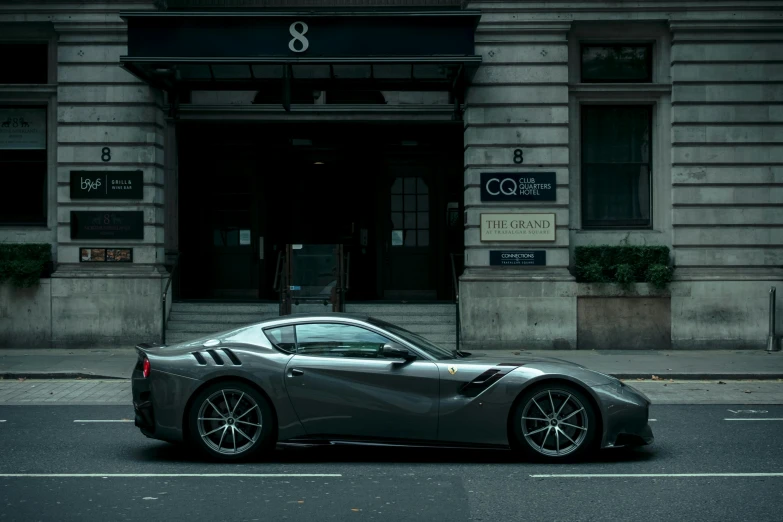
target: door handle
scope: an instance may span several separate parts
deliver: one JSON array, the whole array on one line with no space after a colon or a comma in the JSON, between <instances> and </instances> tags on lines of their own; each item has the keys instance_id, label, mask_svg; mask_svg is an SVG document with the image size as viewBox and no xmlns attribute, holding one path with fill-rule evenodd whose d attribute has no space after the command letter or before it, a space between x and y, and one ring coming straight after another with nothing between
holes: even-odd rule
<instances>
[{"instance_id":1,"label":"door handle","mask_svg":"<svg viewBox=\"0 0 783 522\"><path fill-rule=\"evenodd\" d=\"M304 371L300 369L294 368L292 370L291 368L290 376L300 376L304 375Z\"/></svg>"}]
</instances>

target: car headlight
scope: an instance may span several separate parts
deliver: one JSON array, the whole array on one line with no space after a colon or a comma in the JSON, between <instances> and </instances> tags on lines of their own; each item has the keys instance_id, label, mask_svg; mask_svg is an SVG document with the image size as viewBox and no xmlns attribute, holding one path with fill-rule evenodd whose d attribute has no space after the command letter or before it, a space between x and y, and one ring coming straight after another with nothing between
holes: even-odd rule
<instances>
[{"instance_id":1,"label":"car headlight","mask_svg":"<svg viewBox=\"0 0 783 522\"><path fill-rule=\"evenodd\" d=\"M622 383L624 387L632 391L643 398L649 403L651 403L651 401L643 392L636 388L626 383Z\"/></svg>"}]
</instances>

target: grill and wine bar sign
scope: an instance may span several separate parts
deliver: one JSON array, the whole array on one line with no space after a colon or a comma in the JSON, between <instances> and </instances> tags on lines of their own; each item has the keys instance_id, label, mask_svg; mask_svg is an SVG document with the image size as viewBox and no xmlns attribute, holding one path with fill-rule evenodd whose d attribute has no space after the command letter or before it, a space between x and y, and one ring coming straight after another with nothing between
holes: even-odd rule
<instances>
[{"instance_id":1,"label":"grill and wine bar sign","mask_svg":"<svg viewBox=\"0 0 783 522\"><path fill-rule=\"evenodd\" d=\"M101 172L91 171L70 171L70 199L90 199L139 200L143 199L143 174L141 170L135 171L105 171Z\"/></svg>"}]
</instances>

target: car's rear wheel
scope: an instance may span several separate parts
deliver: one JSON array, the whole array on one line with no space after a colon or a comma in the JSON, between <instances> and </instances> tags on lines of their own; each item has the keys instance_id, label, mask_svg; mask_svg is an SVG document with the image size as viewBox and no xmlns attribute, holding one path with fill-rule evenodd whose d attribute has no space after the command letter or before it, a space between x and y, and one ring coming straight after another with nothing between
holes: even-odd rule
<instances>
[{"instance_id":1,"label":"car's rear wheel","mask_svg":"<svg viewBox=\"0 0 783 522\"><path fill-rule=\"evenodd\" d=\"M245 383L237 381L222 381L209 386L200 392L192 403L189 414L189 434L194 445L213 458L233 461L250 459L258 456L261 452L272 449L274 442L274 426L272 410L267 401L256 389Z\"/></svg>"},{"instance_id":2,"label":"car's rear wheel","mask_svg":"<svg viewBox=\"0 0 783 522\"><path fill-rule=\"evenodd\" d=\"M577 459L593 448L596 437L600 430L594 408L583 391L571 386L559 383L539 385L524 393L515 410L513 419L514 445L524 456L532 460L555 461Z\"/></svg>"}]
</instances>

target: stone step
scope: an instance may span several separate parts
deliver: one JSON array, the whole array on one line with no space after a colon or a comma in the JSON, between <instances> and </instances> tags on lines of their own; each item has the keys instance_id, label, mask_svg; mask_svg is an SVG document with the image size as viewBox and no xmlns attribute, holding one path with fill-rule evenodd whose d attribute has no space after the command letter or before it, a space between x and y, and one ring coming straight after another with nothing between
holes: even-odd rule
<instances>
[{"instance_id":1,"label":"stone step","mask_svg":"<svg viewBox=\"0 0 783 522\"><path fill-rule=\"evenodd\" d=\"M456 305L452 304L356 304L346 303L346 313L364 314L381 318L380 317L386 315L403 315L407 316L414 315L455 315Z\"/></svg>"},{"instance_id":2,"label":"stone step","mask_svg":"<svg viewBox=\"0 0 783 522\"><path fill-rule=\"evenodd\" d=\"M167 323L167 331L170 332L176 331L195 332L202 332L202 335L214 332L219 332L244 326L246 324L232 324L220 322L206 322L176 321L171 321ZM254 323L246 323L250 325Z\"/></svg>"},{"instance_id":3,"label":"stone step","mask_svg":"<svg viewBox=\"0 0 783 522\"><path fill-rule=\"evenodd\" d=\"M183 312L172 310L170 313L168 323L173 321L180 322L189 321L201 323L202 322L219 322L227 324L246 324L259 322L268 319L273 319L279 317L277 313L271 314L226 313L217 313L209 311L197 312Z\"/></svg>"},{"instance_id":4,"label":"stone step","mask_svg":"<svg viewBox=\"0 0 783 522\"><path fill-rule=\"evenodd\" d=\"M426 336L425 334L451 334L456 335L456 329L454 324L434 324L416 324L404 325L400 324L399 326L409 331Z\"/></svg>"},{"instance_id":5,"label":"stone step","mask_svg":"<svg viewBox=\"0 0 783 522\"><path fill-rule=\"evenodd\" d=\"M381 320L403 327L407 327L408 325L427 324L448 324L452 325L452 328L456 328L456 311L449 315L399 315L395 314L391 315L369 315L373 318Z\"/></svg>"},{"instance_id":6,"label":"stone step","mask_svg":"<svg viewBox=\"0 0 783 522\"><path fill-rule=\"evenodd\" d=\"M267 315L277 315L279 311L279 305L276 303L221 303L199 302L176 302L172 304L172 312L185 312L192 313L207 312L219 314L229 314L233 313Z\"/></svg>"}]
</instances>

